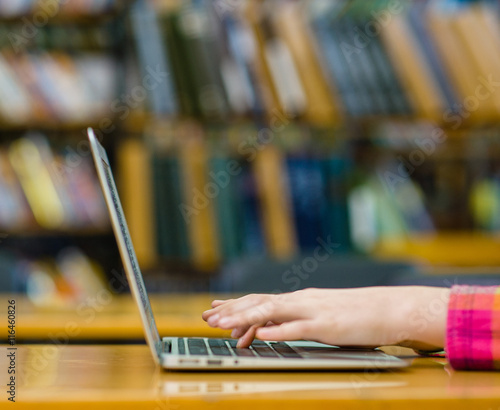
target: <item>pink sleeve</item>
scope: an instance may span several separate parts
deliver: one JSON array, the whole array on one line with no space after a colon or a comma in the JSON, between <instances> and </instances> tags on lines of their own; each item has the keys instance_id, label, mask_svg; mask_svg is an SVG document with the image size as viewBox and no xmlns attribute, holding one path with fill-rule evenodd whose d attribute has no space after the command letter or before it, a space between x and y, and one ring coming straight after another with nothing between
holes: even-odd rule
<instances>
[{"instance_id":1,"label":"pink sleeve","mask_svg":"<svg viewBox=\"0 0 500 410\"><path fill-rule=\"evenodd\" d=\"M460 285L452 287L448 308L447 329L445 346L448 359L454 369L500 370L500 286L485 287Z\"/></svg>"}]
</instances>

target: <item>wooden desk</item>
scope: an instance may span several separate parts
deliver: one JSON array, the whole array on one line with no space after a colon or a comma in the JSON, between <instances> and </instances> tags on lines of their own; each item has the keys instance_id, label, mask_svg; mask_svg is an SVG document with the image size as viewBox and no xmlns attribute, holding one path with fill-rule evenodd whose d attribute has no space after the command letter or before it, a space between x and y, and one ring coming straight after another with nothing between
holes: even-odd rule
<instances>
[{"instance_id":1,"label":"wooden desk","mask_svg":"<svg viewBox=\"0 0 500 410\"><path fill-rule=\"evenodd\" d=\"M84 340L142 340L144 336L138 311L130 295L123 295L109 299L97 298L82 305L60 308L42 308L34 306L26 297L11 296L16 299L17 311L17 338L22 341L37 340L46 340L50 342L68 338L73 341ZM191 336L224 337L230 333L211 328L201 319L201 313L210 307L210 302L217 297L229 297L218 295L198 294L176 295L154 295L150 298L159 331L162 336ZM8 295L0 295L0 306L7 307ZM6 342L6 334L0 334L0 342Z\"/></svg>"},{"instance_id":2,"label":"wooden desk","mask_svg":"<svg viewBox=\"0 0 500 410\"><path fill-rule=\"evenodd\" d=\"M405 370L381 372L332 372L250 373L178 373L161 371L154 366L146 345L130 345L126 346L106 345L81 346L75 345L18 345L16 367L17 365L16 409L56 410L61 409L149 409L153 410L212 409L222 410L267 409L337 409L435 409L498 409L500 404L500 372L456 372L447 368L443 359L418 358L407 356L414 364ZM7 374L6 349L3 345L0 349L0 381L2 388L0 407L10 405L6 399L5 387ZM405 349L398 352L407 355L409 350Z\"/></svg>"}]
</instances>

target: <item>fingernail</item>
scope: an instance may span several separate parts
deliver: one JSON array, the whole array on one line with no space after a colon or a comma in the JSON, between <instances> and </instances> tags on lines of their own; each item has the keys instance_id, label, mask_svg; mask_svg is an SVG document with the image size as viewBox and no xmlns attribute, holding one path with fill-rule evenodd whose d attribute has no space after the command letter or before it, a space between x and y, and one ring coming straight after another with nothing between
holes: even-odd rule
<instances>
[{"instance_id":1,"label":"fingernail","mask_svg":"<svg viewBox=\"0 0 500 410\"><path fill-rule=\"evenodd\" d=\"M230 317L225 317L219 320L218 326L221 327L226 328L224 327L230 328L228 327L233 327L235 323L234 319Z\"/></svg>"},{"instance_id":2,"label":"fingernail","mask_svg":"<svg viewBox=\"0 0 500 410\"><path fill-rule=\"evenodd\" d=\"M207 323L211 326L217 326L219 319L219 314L216 314L208 318Z\"/></svg>"}]
</instances>

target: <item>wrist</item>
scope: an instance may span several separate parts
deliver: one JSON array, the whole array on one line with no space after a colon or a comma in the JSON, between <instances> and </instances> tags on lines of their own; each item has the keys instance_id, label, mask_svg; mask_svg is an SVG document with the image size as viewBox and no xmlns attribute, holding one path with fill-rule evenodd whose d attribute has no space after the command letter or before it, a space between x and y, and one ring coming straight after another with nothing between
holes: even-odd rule
<instances>
[{"instance_id":1,"label":"wrist","mask_svg":"<svg viewBox=\"0 0 500 410\"><path fill-rule=\"evenodd\" d=\"M404 307L401 311L399 319L401 332L397 336L398 341L397 344L413 348L424 351L434 351L443 349L445 341L447 312L450 293L449 288L439 288L415 286L406 288L402 295L405 300Z\"/></svg>"}]
</instances>

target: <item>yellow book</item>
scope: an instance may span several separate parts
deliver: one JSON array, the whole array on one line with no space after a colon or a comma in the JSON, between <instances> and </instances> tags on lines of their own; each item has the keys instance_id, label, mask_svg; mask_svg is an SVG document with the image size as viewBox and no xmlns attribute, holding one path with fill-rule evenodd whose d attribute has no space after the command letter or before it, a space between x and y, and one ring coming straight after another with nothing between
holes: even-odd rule
<instances>
[{"instance_id":1,"label":"yellow book","mask_svg":"<svg viewBox=\"0 0 500 410\"><path fill-rule=\"evenodd\" d=\"M452 18L447 14L433 8L430 8L427 14L427 19L428 27L432 37L443 60L447 72L448 72L457 91L460 103L468 96L474 95L475 89L478 85L477 76L473 66L470 63L468 55L465 53L464 46L453 27ZM481 119L482 115L481 111L467 113L468 117L462 119L466 121Z\"/></svg>"},{"instance_id":2,"label":"yellow book","mask_svg":"<svg viewBox=\"0 0 500 410\"><path fill-rule=\"evenodd\" d=\"M65 222L65 212L64 207L53 181L49 170L46 166L44 154L33 140L29 138L20 138L12 143L9 150L9 159L17 175L33 213L36 221L42 228L53 229L61 228Z\"/></svg>"},{"instance_id":3,"label":"yellow book","mask_svg":"<svg viewBox=\"0 0 500 410\"><path fill-rule=\"evenodd\" d=\"M334 101L334 93L332 93L331 86L326 79L323 72L319 61L315 52L315 46L312 35L304 19L304 13L299 3L280 3L280 9L274 14L274 21L277 31L287 45L291 53L297 68L307 100L307 105L304 114L305 119L314 124L325 126L330 126L338 122L340 116L338 100Z\"/></svg>"},{"instance_id":4,"label":"yellow book","mask_svg":"<svg viewBox=\"0 0 500 410\"><path fill-rule=\"evenodd\" d=\"M266 57L266 36L262 26L261 27L263 11L261 2L256 1L249 2L244 14L244 21L249 29L249 33L252 37L254 45L254 58L253 63L257 79L257 85L265 107L267 114L270 119L277 115L283 115L284 109L281 104L278 92L274 83L270 67Z\"/></svg>"},{"instance_id":5,"label":"yellow book","mask_svg":"<svg viewBox=\"0 0 500 410\"><path fill-rule=\"evenodd\" d=\"M476 85L474 89L474 93L469 96L470 107L470 111L480 111L484 116L484 118L492 120L498 117L500 105L500 93L490 92L482 85L481 81L488 81L488 77L494 75L498 78L500 66L496 64L498 50L491 49L491 37L480 19L475 7L468 7L456 13L453 20L453 24L466 52L470 57L470 61L474 69L476 76Z\"/></svg>"},{"instance_id":6,"label":"yellow book","mask_svg":"<svg viewBox=\"0 0 500 410\"><path fill-rule=\"evenodd\" d=\"M178 204L184 207L183 214L187 225L188 239L190 245L193 265L200 270L209 272L214 270L220 262L220 257L213 201L215 193L207 178L208 174L208 156L206 147L199 129L190 128L185 130L180 147L180 155L183 180L182 182L184 198L184 204Z\"/></svg>"},{"instance_id":7,"label":"yellow book","mask_svg":"<svg viewBox=\"0 0 500 410\"><path fill-rule=\"evenodd\" d=\"M403 85L418 116L433 120L438 120L442 118L445 109L444 100L439 90L439 87L425 59L417 45L416 40L409 30L408 23L405 16L401 15L396 15L390 23L382 29L382 38L387 49L390 58L397 73L401 80Z\"/></svg>"},{"instance_id":8,"label":"yellow book","mask_svg":"<svg viewBox=\"0 0 500 410\"><path fill-rule=\"evenodd\" d=\"M124 210L139 263L144 268L152 267L157 263L156 242L156 231L154 218L153 195L151 161L148 149L143 141L136 139L128 139L120 143L117 153L120 189Z\"/></svg>"},{"instance_id":9,"label":"yellow book","mask_svg":"<svg viewBox=\"0 0 500 410\"><path fill-rule=\"evenodd\" d=\"M271 255L278 258L287 258L293 256L297 251L297 246L296 233L294 228L292 219L291 198L289 190L289 185L282 152L277 148L273 146L266 146L263 150L258 153L254 162L254 171L262 208L262 218L265 235L268 248Z\"/></svg>"}]
</instances>

